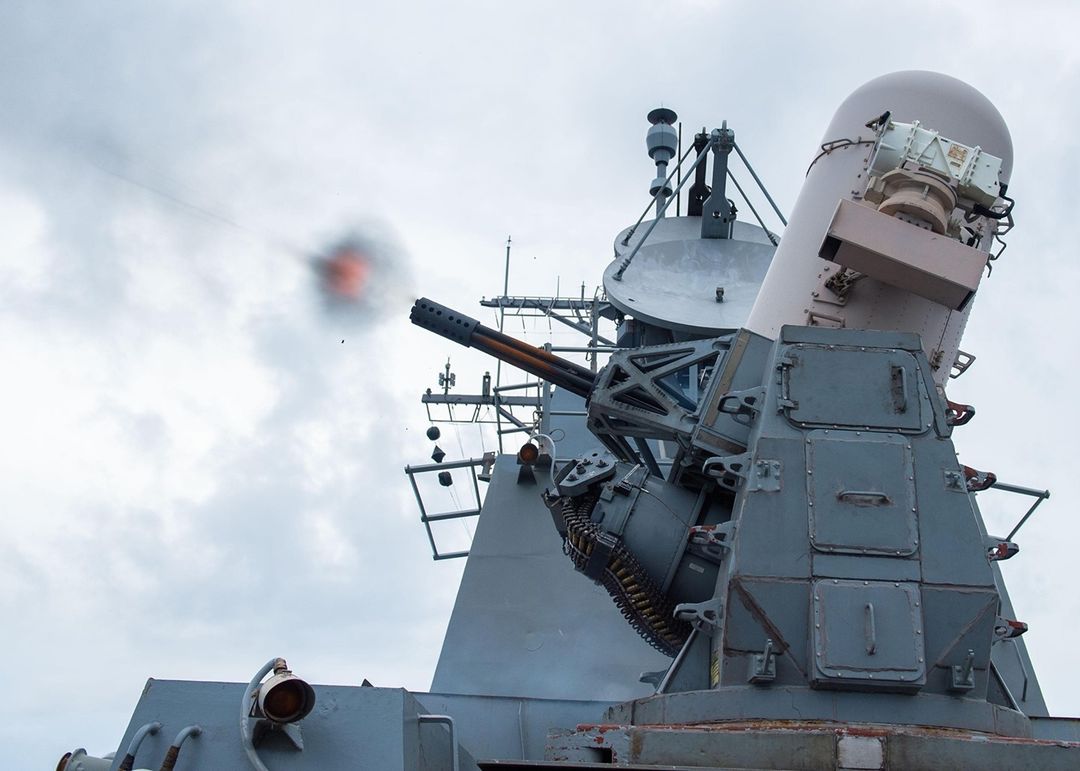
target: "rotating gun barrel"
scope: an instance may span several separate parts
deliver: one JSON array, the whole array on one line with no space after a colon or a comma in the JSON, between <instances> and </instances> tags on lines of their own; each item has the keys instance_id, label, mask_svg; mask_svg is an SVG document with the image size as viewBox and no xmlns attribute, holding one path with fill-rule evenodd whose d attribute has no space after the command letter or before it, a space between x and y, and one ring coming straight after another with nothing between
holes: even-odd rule
<instances>
[{"instance_id":1,"label":"rotating gun barrel","mask_svg":"<svg viewBox=\"0 0 1080 771\"><path fill-rule=\"evenodd\" d=\"M473 347L498 359L584 398L588 398L593 389L596 376L591 370L557 356L542 348L535 347L481 324L474 319L426 298L419 298L414 304L410 313L412 323L467 347Z\"/></svg>"}]
</instances>

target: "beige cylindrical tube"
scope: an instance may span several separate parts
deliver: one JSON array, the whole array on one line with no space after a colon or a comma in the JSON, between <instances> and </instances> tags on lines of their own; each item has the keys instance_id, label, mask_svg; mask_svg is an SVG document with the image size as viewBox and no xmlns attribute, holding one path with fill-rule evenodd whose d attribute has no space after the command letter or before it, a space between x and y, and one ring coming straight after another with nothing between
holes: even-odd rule
<instances>
[{"instance_id":1,"label":"beige cylindrical tube","mask_svg":"<svg viewBox=\"0 0 1080 771\"><path fill-rule=\"evenodd\" d=\"M924 349L935 368L935 379L940 385L948 378L973 301L960 311L868 277L861 278L841 304L821 288L841 267L817 256L840 199L859 199L865 189L876 136L866 124L889 110L892 121L917 122L956 142L978 147L1002 160L1001 182L1007 183L1012 163L1012 144L1007 125L991 102L976 89L954 78L933 72L905 71L878 77L859 88L841 104L814 154L813 161L746 325L752 331L775 340L782 325L818 325L915 332L922 337ZM989 250L991 238L983 238L982 248Z\"/></svg>"}]
</instances>

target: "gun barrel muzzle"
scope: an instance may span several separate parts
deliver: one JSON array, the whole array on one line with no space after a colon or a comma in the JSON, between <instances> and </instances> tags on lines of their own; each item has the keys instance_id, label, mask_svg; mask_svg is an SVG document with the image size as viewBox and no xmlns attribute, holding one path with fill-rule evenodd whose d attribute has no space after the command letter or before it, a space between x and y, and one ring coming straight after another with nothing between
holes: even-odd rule
<instances>
[{"instance_id":1,"label":"gun barrel muzzle","mask_svg":"<svg viewBox=\"0 0 1080 771\"><path fill-rule=\"evenodd\" d=\"M420 298L415 302L410 314L410 320L417 325L467 347L473 347L540 378L585 398L591 394L596 375L591 370L557 356L542 348L535 347L481 324L475 319L426 298Z\"/></svg>"}]
</instances>

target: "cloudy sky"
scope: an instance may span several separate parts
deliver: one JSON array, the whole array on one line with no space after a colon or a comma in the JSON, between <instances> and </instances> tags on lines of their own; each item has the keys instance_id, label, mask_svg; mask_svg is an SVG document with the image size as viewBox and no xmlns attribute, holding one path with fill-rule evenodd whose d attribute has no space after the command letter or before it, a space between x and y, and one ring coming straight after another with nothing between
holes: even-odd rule
<instances>
[{"instance_id":1,"label":"cloudy sky","mask_svg":"<svg viewBox=\"0 0 1080 771\"><path fill-rule=\"evenodd\" d=\"M969 81L994 101L1014 132L1017 229L977 303L964 347L979 358L949 396L978 405L978 418L957 435L962 460L1014 483L1051 488L1053 497L1021 534L1022 554L1005 567L1044 691L1055 713L1080 715L1080 677L1074 667L1080 600L1073 585L1079 529L1073 343L1080 272L1075 251L1080 13L1072 3L914 2L880 15L867 3L373 3L129 2L47 3L0 0L0 589L6 681L17 694L0 705L0 738L12 767L46 767L75 745L100 753L116 748L146 677L245 680L266 658L282 654L311 681L428 687L462 564L432 562L402 467L430 453L419 397L450 354L462 387L478 380L487 363L411 328L405 319L414 292L474 310L476 298L501 291L503 244L513 234L512 292L539 293L597 283L617 230L633 221L644 204L653 169L644 152L645 112L663 103L693 126L728 120L781 206L788 210L833 109L859 83L895 69L935 69ZM348 231L367 233L381 241L378 292L362 313L328 313L317 294L308 259ZM980 498L992 530L1008 531L1025 501L991 491ZM451 459L492 446L474 427L442 442ZM549 337L546 324L512 330L539 344Z\"/></svg>"}]
</instances>

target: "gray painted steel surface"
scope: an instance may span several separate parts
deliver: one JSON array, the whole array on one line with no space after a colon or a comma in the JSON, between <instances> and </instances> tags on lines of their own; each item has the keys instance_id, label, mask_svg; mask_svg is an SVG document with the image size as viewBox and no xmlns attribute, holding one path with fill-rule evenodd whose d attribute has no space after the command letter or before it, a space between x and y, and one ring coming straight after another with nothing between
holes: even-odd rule
<instances>
[{"instance_id":1,"label":"gray painted steel surface","mask_svg":"<svg viewBox=\"0 0 1080 771\"><path fill-rule=\"evenodd\" d=\"M431 687L436 692L615 701L648 694L652 688L637 682L641 672L665 668L668 660L654 651L629 628L605 593L584 577L573 571L548 512L539 497L547 478L537 471L538 485L517 484L518 469L514 455L498 458L479 522Z\"/></svg>"},{"instance_id":2,"label":"gray painted steel surface","mask_svg":"<svg viewBox=\"0 0 1080 771\"><path fill-rule=\"evenodd\" d=\"M450 736L445 726L422 724L419 717L429 711L403 689L334 686L315 686L316 708L302 723L303 750L299 750L281 733L271 733L256 747L260 757L270 769L288 768L315 771L350 768L420 771L449 771L452 763ZM251 767L241 746L238 713L245 686L235 683L189 682L149 679L120 746L125 748L134 732L146 722L161 721L163 729L142 741L135 767L158 766L174 733L184 726L196 724L203 728L203 734L185 743L175 767L176 771L234 771ZM463 770L476 768L471 756L463 749L458 757Z\"/></svg>"},{"instance_id":3,"label":"gray painted steel surface","mask_svg":"<svg viewBox=\"0 0 1080 771\"><path fill-rule=\"evenodd\" d=\"M782 724L751 721L723 726L693 726L685 727L654 725L637 727L583 726L579 731L555 738L551 754L552 763L518 768L559 769L564 762L581 762L580 768L600 769L612 767L604 763L637 769L795 769L799 771L831 771L835 769L903 769L907 771L939 771L943 769L975 769L1001 771L1028 768L1050 771L1075 769L1080 744L1069 742L1007 739L954 731L928 730L913 727L889 729L863 724L832 725L798 721ZM505 766L481 764L484 771Z\"/></svg>"},{"instance_id":4,"label":"gray painted steel surface","mask_svg":"<svg viewBox=\"0 0 1080 771\"><path fill-rule=\"evenodd\" d=\"M669 684L668 692L613 709L608 718L615 723L697 723L754 718L775 720L789 718L933 725L1023 737L1032 734L1025 714L1045 711L1034 676L996 665L997 659L1019 662L1020 641L1005 637L995 573L987 556L987 537L950 441L951 427L917 334L820 328L784 327L763 367L757 357L741 358L735 369L754 368L759 386L714 415L699 407L690 417L712 421L741 420L752 426L742 454L706 460L704 467L720 468L735 494L725 541L713 556L721 562L716 600L686 608L701 634L711 639L711 657L681 663L682 669L708 667L708 689L702 689L705 672ZM663 515L637 506L633 490L648 484L626 474L628 504L634 509L609 524L608 508L594 504L592 519L631 551L642 565L671 563L672 538L656 531L646 539L633 537L635 517L654 519ZM671 358L674 346L664 344L635 352L640 359ZM662 485L652 484L650 496L685 509ZM562 496L586 496L589 490L559 484ZM666 588L680 586L653 569L651 578ZM713 377L723 379L728 363L719 361ZM677 595L672 603L700 602L700 598ZM749 347L768 345L757 337Z\"/></svg>"},{"instance_id":5,"label":"gray painted steel surface","mask_svg":"<svg viewBox=\"0 0 1080 771\"><path fill-rule=\"evenodd\" d=\"M714 335L738 329L744 325L769 266L775 248L760 227L736 221L731 239L701 239L700 219L693 217L667 218L660 221L619 281L613 280L620 258L631 250L647 231L642 227L623 245L628 229L621 232L614 241L616 258L604 271L604 286L609 301L623 312L655 326L684 333ZM717 302L717 288L723 288L723 302Z\"/></svg>"}]
</instances>

